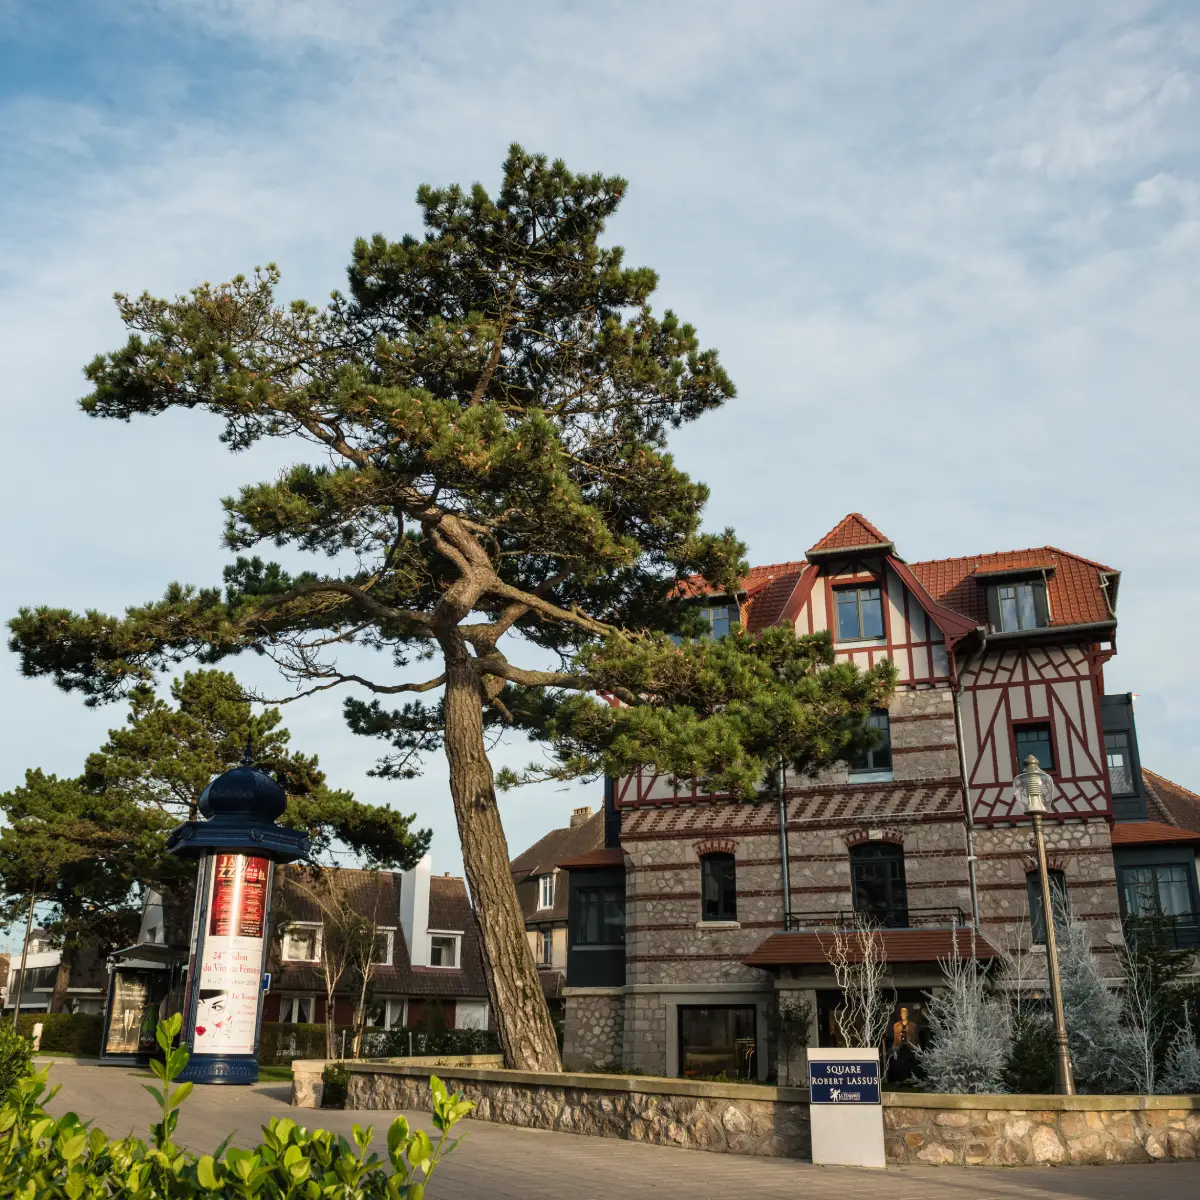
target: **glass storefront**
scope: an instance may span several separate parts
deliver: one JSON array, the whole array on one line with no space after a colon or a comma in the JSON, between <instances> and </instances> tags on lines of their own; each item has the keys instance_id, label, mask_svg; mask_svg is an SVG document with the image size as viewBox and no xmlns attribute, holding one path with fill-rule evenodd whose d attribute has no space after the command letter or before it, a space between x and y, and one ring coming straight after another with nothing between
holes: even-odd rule
<instances>
[{"instance_id":1,"label":"glass storefront","mask_svg":"<svg viewBox=\"0 0 1200 1200\"><path fill-rule=\"evenodd\" d=\"M105 1054L138 1054L152 1050L155 1045L155 1031L159 1013L159 1006L166 993L166 972L116 967L113 972L111 1005L105 1043Z\"/></svg>"},{"instance_id":2,"label":"glass storefront","mask_svg":"<svg viewBox=\"0 0 1200 1200\"><path fill-rule=\"evenodd\" d=\"M889 1082L898 1083L907 1080L914 1074L917 1064L917 1050L925 1044L928 1038L923 1012L929 999L924 992L914 989L902 989L888 994L893 1003L880 1048L884 1075ZM847 1044L840 1025L841 995L839 991L818 991L818 1044L823 1047L843 1047Z\"/></svg>"},{"instance_id":3,"label":"glass storefront","mask_svg":"<svg viewBox=\"0 0 1200 1200\"><path fill-rule=\"evenodd\" d=\"M678 1010L679 1070L682 1076L695 1078L724 1077L730 1079L755 1079L758 1073L755 1006L680 1006Z\"/></svg>"}]
</instances>

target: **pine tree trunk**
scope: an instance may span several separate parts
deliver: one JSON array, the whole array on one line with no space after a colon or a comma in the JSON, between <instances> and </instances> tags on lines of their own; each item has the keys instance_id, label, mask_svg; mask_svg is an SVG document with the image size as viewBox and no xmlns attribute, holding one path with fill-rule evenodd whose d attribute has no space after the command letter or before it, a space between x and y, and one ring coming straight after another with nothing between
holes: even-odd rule
<instances>
[{"instance_id":1,"label":"pine tree trunk","mask_svg":"<svg viewBox=\"0 0 1200 1200\"><path fill-rule=\"evenodd\" d=\"M442 643L446 653L445 740L451 788L466 873L482 945L488 990L507 1067L518 1070L552 1072L562 1070L557 1041L531 950L510 869L507 845L497 805L494 778L484 742L480 684L466 646Z\"/></svg>"},{"instance_id":2,"label":"pine tree trunk","mask_svg":"<svg viewBox=\"0 0 1200 1200\"><path fill-rule=\"evenodd\" d=\"M65 1012L72 971L76 955L76 949L72 938L68 934L63 946L48 1010L49 1014Z\"/></svg>"}]
</instances>

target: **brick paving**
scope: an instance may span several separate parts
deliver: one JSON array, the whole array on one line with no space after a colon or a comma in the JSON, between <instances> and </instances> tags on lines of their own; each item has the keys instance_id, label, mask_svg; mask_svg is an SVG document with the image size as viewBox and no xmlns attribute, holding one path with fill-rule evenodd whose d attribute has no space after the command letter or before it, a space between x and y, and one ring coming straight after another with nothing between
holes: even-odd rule
<instances>
[{"instance_id":1,"label":"brick paving","mask_svg":"<svg viewBox=\"0 0 1200 1200\"><path fill-rule=\"evenodd\" d=\"M840 1200L875 1200L884 1189L890 1200L1003 1200L1018 1196L1032 1200L1191 1200L1200 1195L1200 1163L1168 1163L1106 1167L985 1169L975 1168L890 1168L884 1173L641 1145L615 1140L465 1121L466 1139L435 1175L431 1200L606 1200L650 1196L657 1200L724 1200L731 1196L757 1200L836 1197ZM234 1128L237 1145L255 1141L260 1127L274 1114L348 1134L354 1121L375 1125L379 1146L393 1114L300 1110L289 1108L287 1084L265 1084L252 1088L199 1087L184 1105L178 1129L179 1141L197 1151L211 1150ZM50 1074L63 1087L51 1107L57 1114L71 1109L115 1136L135 1131L143 1135L156 1114L153 1100L141 1089L149 1076L126 1069L58 1062ZM427 1115L409 1113L409 1119L428 1130Z\"/></svg>"}]
</instances>

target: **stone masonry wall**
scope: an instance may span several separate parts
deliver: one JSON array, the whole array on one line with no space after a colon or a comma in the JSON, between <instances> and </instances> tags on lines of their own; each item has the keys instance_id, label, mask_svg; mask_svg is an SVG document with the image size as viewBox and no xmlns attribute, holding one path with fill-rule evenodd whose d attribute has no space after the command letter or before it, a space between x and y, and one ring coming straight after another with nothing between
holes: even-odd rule
<instances>
[{"instance_id":1,"label":"stone masonry wall","mask_svg":"<svg viewBox=\"0 0 1200 1200\"><path fill-rule=\"evenodd\" d=\"M625 1014L625 997L620 989L605 993L574 993L567 996L564 1033L563 1064L569 1070L590 1070L619 1067L622 1061Z\"/></svg>"},{"instance_id":2,"label":"stone masonry wall","mask_svg":"<svg viewBox=\"0 0 1200 1200\"><path fill-rule=\"evenodd\" d=\"M593 1135L689 1149L775 1157L812 1158L806 1093L798 1090L620 1077L447 1070L437 1072L446 1084L477 1104L473 1118L523 1127ZM428 1071L411 1068L348 1064L350 1075L347 1109L430 1109Z\"/></svg>"},{"instance_id":3,"label":"stone masonry wall","mask_svg":"<svg viewBox=\"0 0 1200 1200\"><path fill-rule=\"evenodd\" d=\"M963 1165L1084 1164L1140 1162L1168 1159L1196 1159L1200 1132L1200 1097L989 1097L906 1096L892 1094L885 1099L885 1145L889 1164ZM1045 1104L1046 1108L1016 1107L1016 1101Z\"/></svg>"}]
</instances>

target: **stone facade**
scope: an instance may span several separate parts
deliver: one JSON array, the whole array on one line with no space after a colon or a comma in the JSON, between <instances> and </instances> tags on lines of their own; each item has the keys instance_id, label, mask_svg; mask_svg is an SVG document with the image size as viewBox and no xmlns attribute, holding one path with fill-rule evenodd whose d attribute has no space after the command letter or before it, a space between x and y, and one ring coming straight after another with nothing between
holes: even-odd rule
<instances>
[{"instance_id":1,"label":"stone facade","mask_svg":"<svg viewBox=\"0 0 1200 1200\"><path fill-rule=\"evenodd\" d=\"M706 1083L683 1080L573 1074L550 1076L526 1072L448 1069L435 1072L450 1086L477 1104L473 1118L524 1127L592 1135L696 1150L776 1157L811 1158L807 1094L801 1090ZM430 1109L429 1068L349 1063L348 1109Z\"/></svg>"},{"instance_id":2,"label":"stone facade","mask_svg":"<svg viewBox=\"0 0 1200 1200\"><path fill-rule=\"evenodd\" d=\"M592 989L577 991L568 1006L564 1031L563 1063L570 1070L612 1069L621 1065L625 1016L625 1001L623 989Z\"/></svg>"},{"instance_id":3,"label":"stone facade","mask_svg":"<svg viewBox=\"0 0 1200 1200\"><path fill-rule=\"evenodd\" d=\"M888 1163L938 1165L1054 1165L1144 1162L1168 1159L1197 1159L1200 1140L1200 1097L1064 1097L948 1096L891 1094L885 1098L885 1138Z\"/></svg>"}]
</instances>

